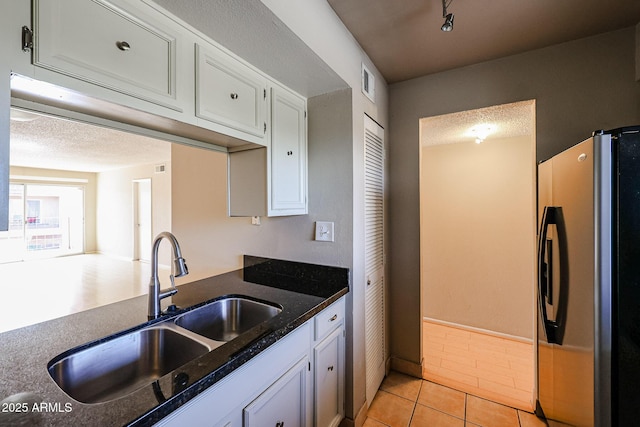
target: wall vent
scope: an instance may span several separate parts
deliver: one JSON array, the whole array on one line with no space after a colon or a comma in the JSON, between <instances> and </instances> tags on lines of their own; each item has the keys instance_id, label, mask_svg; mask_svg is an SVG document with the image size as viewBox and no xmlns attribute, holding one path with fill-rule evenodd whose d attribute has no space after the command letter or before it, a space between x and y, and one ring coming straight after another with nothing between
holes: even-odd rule
<instances>
[{"instance_id":1,"label":"wall vent","mask_svg":"<svg viewBox=\"0 0 640 427\"><path fill-rule=\"evenodd\" d=\"M362 62L362 73L361 77L362 85L362 91L371 101L375 103L375 78L368 68Z\"/></svg>"},{"instance_id":2,"label":"wall vent","mask_svg":"<svg viewBox=\"0 0 640 427\"><path fill-rule=\"evenodd\" d=\"M155 165L155 173L165 173L166 168L165 164L158 164L160 165Z\"/></svg>"}]
</instances>

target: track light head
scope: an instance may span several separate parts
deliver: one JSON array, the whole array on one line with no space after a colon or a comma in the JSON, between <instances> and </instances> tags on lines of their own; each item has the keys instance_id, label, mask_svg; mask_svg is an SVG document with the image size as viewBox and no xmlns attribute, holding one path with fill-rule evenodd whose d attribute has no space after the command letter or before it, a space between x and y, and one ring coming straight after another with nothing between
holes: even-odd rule
<instances>
[{"instance_id":1,"label":"track light head","mask_svg":"<svg viewBox=\"0 0 640 427\"><path fill-rule=\"evenodd\" d=\"M449 32L453 30L454 17L453 13L447 13L445 17L445 21L443 25L441 26L441 30L445 32Z\"/></svg>"}]
</instances>

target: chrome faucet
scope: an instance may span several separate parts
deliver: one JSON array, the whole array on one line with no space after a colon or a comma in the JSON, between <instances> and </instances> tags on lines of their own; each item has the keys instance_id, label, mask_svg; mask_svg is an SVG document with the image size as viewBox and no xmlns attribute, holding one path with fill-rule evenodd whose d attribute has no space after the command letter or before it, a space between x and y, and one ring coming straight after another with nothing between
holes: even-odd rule
<instances>
[{"instance_id":1,"label":"chrome faucet","mask_svg":"<svg viewBox=\"0 0 640 427\"><path fill-rule=\"evenodd\" d=\"M188 269L185 261L182 257L180 247L178 242L174 235L168 232L161 232L156 238L153 244L151 260L151 267L152 271L149 285L148 306L148 320L157 319L161 314L161 300L177 293L174 277L181 277L188 274ZM172 264L172 273L170 276L171 288L163 290L160 289L160 282L158 276L158 252L160 244L163 238L167 238L172 246L174 260Z\"/></svg>"}]
</instances>

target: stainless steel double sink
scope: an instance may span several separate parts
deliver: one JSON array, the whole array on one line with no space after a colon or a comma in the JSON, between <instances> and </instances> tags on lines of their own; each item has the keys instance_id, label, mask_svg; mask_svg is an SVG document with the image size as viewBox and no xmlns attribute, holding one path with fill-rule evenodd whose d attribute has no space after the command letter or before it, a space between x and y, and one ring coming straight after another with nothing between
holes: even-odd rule
<instances>
[{"instance_id":1,"label":"stainless steel double sink","mask_svg":"<svg viewBox=\"0 0 640 427\"><path fill-rule=\"evenodd\" d=\"M98 403L110 401L124 396L159 379L195 359L230 341L280 313L283 307L273 303L256 301L247 297L230 296L219 299L160 323L124 334L90 346L68 351L52 359L48 366L49 373L58 386L70 397L82 403Z\"/></svg>"}]
</instances>

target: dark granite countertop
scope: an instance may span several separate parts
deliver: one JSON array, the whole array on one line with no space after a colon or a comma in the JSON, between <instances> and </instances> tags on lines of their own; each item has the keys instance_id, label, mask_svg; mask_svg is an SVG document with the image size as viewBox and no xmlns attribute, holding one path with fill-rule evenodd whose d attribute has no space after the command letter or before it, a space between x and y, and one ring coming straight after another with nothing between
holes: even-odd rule
<instances>
[{"instance_id":1,"label":"dark granite countertop","mask_svg":"<svg viewBox=\"0 0 640 427\"><path fill-rule=\"evenodd\" d=\"M166 316L147 323L147 299L146 295L0 334L0 426L119 426L124 425L143 426L152 425L227 375L283 337L348 292L349 274L348 269L246 256L243 269L181 285L173 299L173 304L191 309L226 295L239 295L279 304L283 309L280 314L161 378L159 384L166 401L161 402L151 385L145 386L124 397L104 403L88 404L80 403L67 396L55 383L47 371L48 362L67 350L129 331L142 328L170 318ZM185 389L172 395L173 378L178 371L187 375L189 379Z\"/></svg>"}]
</instances>

